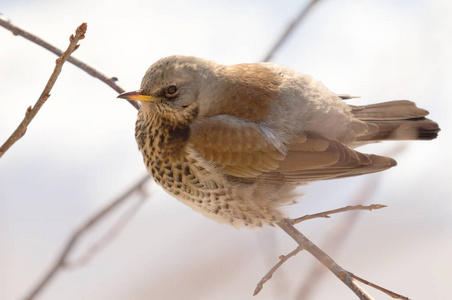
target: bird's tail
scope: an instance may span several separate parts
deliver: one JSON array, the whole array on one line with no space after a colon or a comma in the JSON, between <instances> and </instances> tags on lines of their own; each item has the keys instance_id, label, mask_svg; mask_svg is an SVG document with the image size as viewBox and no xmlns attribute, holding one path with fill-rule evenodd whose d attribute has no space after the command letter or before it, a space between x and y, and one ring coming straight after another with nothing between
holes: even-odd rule
<instances>
[{"instance_id":1,"label":"bird's tail","mask_svg":"<svg viewBox=\"0 0 452 300\"><path fill-rule=\"evenodd\" d=\"M375 130L372 134L361 136L358 141L365 142L387 140L431 140L436 138L440 129L437 123L429 119L425 118L429 112L416 106L413 102L405 100L399 100L364 106L351 106L351 111L356 118L360 120L377 126L379 131Z\"/></svg>"}]
</instances>

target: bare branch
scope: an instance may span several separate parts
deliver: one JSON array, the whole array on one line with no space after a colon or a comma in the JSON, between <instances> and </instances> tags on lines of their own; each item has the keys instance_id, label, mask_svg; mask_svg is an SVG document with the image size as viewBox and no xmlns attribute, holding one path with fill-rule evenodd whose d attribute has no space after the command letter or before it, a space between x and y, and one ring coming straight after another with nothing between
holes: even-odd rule
<instances>
[{"instance_id":1,"label":"bare branch","mask_svg":"<svg viewBox=\"0 0 452 300\"><path fill-rule=\"evenodd\" d=\"M262 289L264 284L269 280L271 279L273 275L280 266L286 261L293 256L294 256L304 249L300 246L285 256L283 255L279 256L280 260L259 282L254 292L253 296L257 295Z\"/></svg>"},{"instance_id":2,"label":"bare branch","mask_svg":"<svg viewBox=\"0 0 452 300\"><path fill-rule=\"evenodd\" d=\"M42 47L59 56L61 56L63 52L58 48L43 40L37 36L25 30L14 24L11 20L4 16L0 14L0 26L4 27L10 31L15 35L19 35ZM126 90L118 83L118 79L115 77L108 76L98 70L78 59L72 56L71 56L67 60L71 63L83 70L90 75L100 80L105 83L117 92L122 94ZM138 110L141 106L135 101L130 101L128 100L130 104L134 106Z\"/></svg>"},{"instance_id":3,"label":"bare branch","mask_svg":"<svg viewBox=\"0 0 452 300\"><path fill-rule=\"evenodd\" d=\"M330 214L334 214L348 211L361 210L367 210L371 211L375 209L379 209L387 207L386 205L377 204L367 205L369 206L362 205L348 206L341 208L327 211L310 215L306 215L292 220L292 224L294 225L304 221L316 218L330 218Z\"/></svg>"},{"instance_id":4,"label":"bare branch","mask_svg":"<svg viewBox=\"0 0 452 300\"><path fill-rule=\"evenodd\" d=\"M379 286L359 277L350 272L347 271L341 267L325 253L302 234L293 226L293 220L289 219L284 219L278 223L278 226L288 234L299 244L299 248L303 248L313 255L315 258L325 266L343 282L361 299L374 299L357 284L355 280L359 281L363 283L379 290L394 298L407 300L410 299Z\"/></svg>"},{"instance_id":5,"label":"bare branch","mask_svg":"<svg viewBox=\"0 0 452 300\"><path fill-rule=\"evenodd\" d=\"M303 21L308 14L316 3L320 1L318 0L311 0L311 2L302 10L300 12L296 18L291 22L284 32L279 38L272 48L270 50L262 61L270 61L276 52L284 43L297 26Z\"/></svg>"},{"instance_id":6,"label":"bare branch","mask_svg":"<svg viewBox=\"0 0 452 300\"><path fill-rule=\"evenodd\" d=\"M367 292L363 290L349 274L346 270L341 267L325 253L302 234L292 225L292 220L288 219L284 219L276 224L296 241L299 245L310 253L319 261L325 266L345 284L362 300L366 300L373 299Z\"/></svg>"},{"instance_id":7,"label":"bare branch","mask_svg":"<svg viewBox=\"0 0 452 300\"><path fill-rule=\"evenodd\" d=\"M359 212L355 210L346 218L329 233L326 239L327 243L321 247L329 250L330 254L335 252L341 246L345 236L350 232L358 220ZM314 266L310 272L311 275L307 277L308 279L298 288L297 299L308 299L309 295L314 289L314 288L318 283L323 274L325 274L326 269L321 266ZM382 175L380 175L369 179L366 183L361 186L360 190L356 193L352 202L355 206L359 206L366 202L372 196L379 185Z\"/></svg>"},{"instance_id":8,"label":"bare branch","mask_svg":"<svg viewBox=\"0 0 452 300\"><path fill-rule=\"evenodd\" d=\"M76 30L76 34L70 36L70 43L68 47L64 53L56 60L56 64L54 70L49 79L42 93L37 101L33 107L29 107L26 112L23 120L18 127L8 139L0 148L0 157L16 142L23 137L26 132L28 126L43 105L50 96L50 92L54 85L62 69L63 64L69 57L78 47L78 42L85 37L85 35L87 28L87 24L83 22Z\"/></svg>"},{"instance_id":9,"label":"bare branch","mask_svg":"<svg viewBox=\"0 0 452 300\"><path fill-rule=\"evenodd\" d=\"M137 200L135 204L130 207L123 215L119 217L115 224L108 230L108 232L92 245L88 249L84 254L77 258L71 261L67 261L65 264L65 268L77 268L82 266L86 264L97 254L111 242L125 227L129 223L139 210L149 196L142 186L137 187L137 191L141 193L141 197Z\"/></svg>"},{"instance_id":10,"label":"bare branch","mask_svg":"<svg viewBox=\"0 0 452 300\"><path fill-rule=\"evenodd\" d=\"M90 218L75 231L52 266L36 286L25 298L27 300L35 298L42 290L46 286L47 286L57 273L66 267L68 258L71 253L82 236L101 221L104 217L110 213L126 200L134 193L138 190L141 190L143 186L151 177L147 174L133 186L107 206L105 207Z\"/></svg>"},{"instance_id":11,"label":"bare branch","mask_svg":"<svg viewBox=\"0 0 452 300\"><path fill-rule=\"evenodd\" d=\"M83 39L86 32L86 23L83 23L77 30L75 36L70 37L71 42L67 50L64 52L36 36L26 31L14 24L7 18L0 14L0 25L9 30L15 35L19 35L35 43L60 56L61 56L57 61L55 69L41 96L33 108L29 107L26 112L25 118L10 138L0 149L0 156L5 153L8 148L24 135L28 125L37 113L43 104L50 96L50 91L54 84L61 70L62 64L67 60L94 77L99 79L119 93L126 91L117 82L117 78L107 76L94 68L70 55L78 48L77 41ZM129 190L93 216L77 230L75 232L64 247L62 252L50 269L25 299L33 299L54 277L59 271L65 268L85 263L102 247L115 236L117 232L125 226L125 224L139 208L144 201L144 196L128 213L124 215L108 233L97 243L90 248L80 259L73 263L69 264L68 259L69 256L82 236L102 220L121 204L127 200L129 196L144 185L151 177L147 174ZM129 101L136 109L140 108L137 102L133 101Z\"/></svg>"}]
</instances>

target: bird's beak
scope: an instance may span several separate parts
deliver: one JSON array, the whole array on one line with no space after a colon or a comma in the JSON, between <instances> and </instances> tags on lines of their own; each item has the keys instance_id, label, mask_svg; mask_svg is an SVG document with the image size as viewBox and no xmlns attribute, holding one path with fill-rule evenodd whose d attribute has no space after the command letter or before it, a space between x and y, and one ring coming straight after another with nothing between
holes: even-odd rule
<instances>
[{"instance_id":1,"label":"bird's beak","mask_svg":"<svg viewBox=\"0 0 452 300\"><path fill-rule=\"evenodd\" d=\"M145 95L141 93L141 90L137 90L139 91L126 92L121 94L116 98L121 98L129 100L141 101L150 102L154 102L154 101L159 98L148 95Z\"/></svg>"}]
</instances>

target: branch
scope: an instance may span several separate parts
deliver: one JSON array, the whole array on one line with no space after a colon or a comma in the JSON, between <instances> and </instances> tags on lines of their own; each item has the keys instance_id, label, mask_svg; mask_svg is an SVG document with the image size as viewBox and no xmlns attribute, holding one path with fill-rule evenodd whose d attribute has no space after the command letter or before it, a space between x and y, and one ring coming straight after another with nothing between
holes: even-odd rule
<instances>
[{"instance_id":1,"label":"branch","mask_svg":"<svg viewBox=\"0 0 452 300\"><path fill-rule=\"evenodd\" d=\"M10 31L15 35L19 35L59 56L61 56L63 52L61 50L45 41L33 34L28 32L11 22L11 20L4 16L0 14L0 25ZM121 85L117 83L118 79L115 77L110 77L87 64L80 60L76 58L71 56L67 60L71 63L83 70L90 75L100 80L105 83L117 92L121 93L125 92L125 89L121 87ZM141 106L135 101L126 100L138 110Z\"/></svg>"},{"instance_id":2,"label":"branch","mask_svg":"<svg viewBox=\"0 0 452 300\"><path fill-rule=\"evenodd\" d=\"M41 292L44 287L48 285L58 272L68 266L68 258L82 236L102 220L110 213L126 200L135 192L142 189L143 185L151 178L147 173L144 177L128 190L107 206L102 209L89 219L75 231L52 266L36 286L25 298L26 300L33 299Z\"/></svg>"},{"instance_id":3,"label":"branch","mask_svg":"<svg viewBox=\"0 0 452 300\"><path fill-rule=\"evenodd\" d=\"M324 252L297 230L293 225L293 220L289 219L284 219L277 224L282 229L300 245L295 251L300 248L307 250L310 253L325 266L345 284L361 299L367 300L373 298L357 284L355 280L359 281L363 283L379 290L394 298L408 300L409 298L393 292L370 282L357 276L352 273L347 271L341 267Z\"/></svg>"},{"instance_id":4,"label":"branch","mask_svg":"<svg viewBox=\"0 0 452 300\"><path fill-rule=\"evenodd\" d=\"M120 216L115 224L108 230L106 234L93 244L86 250L84 254L70 262L68 260L65 264L65 268L77 268L82 266L88 263L97 253L104 248L119 234L138 212L141 207L145 202L149 195L144 191L142 186L137 186L136 190L141 193L141 196L134 205L121 216ZM148 175L147 179L150 177Z\"/></svg>"},{"instance_id":5,"label":"branch","mask_svg":"<svg viewBox=\"0 0 452 300\"><path fill-rule=\"evenodd\" d=\"M399 299L408 300L410 299L404 296L393 292L382 287L372 283L364 279L357 276L350 272L348 274L353 278L357 280L382 292L385 293L395 299Z\"/></svg>"},{"instance_id":6,"label":"branch","mask_svg":"<svg viewBox=\"0 0 452 300\"><path fill-rule=\"evenodd\" d=\"M285 262L290 258L294 256L304 249L300 246L285 256L283 255L280 256L280 261L265 275L257 285L257 286L253 294L253 296L257 295L262 289L264 284L269 280L270 280L277 269Z\"/></svg>"},{"instance_id":7,"label":"branch","mask_svg":"<svg viewBox=\"0 0 452 300\"><path fill-rule=\"evenodd\" d=\"M325 245L322 245L323 249L328 249L330 254L336 252L341 246L343 242L343 237L347 235L354 227L358 219L358 211L354 211L338 225L327 236ZM320 265L312 266L312 270L309 273L308 279L299 287L296 299L308 299L310 293L314 290L315 286L319 283L322 276L327 270ZM361 186L359 191L356 193L352 202L358 207L369 200L369 198L373 195L379 184L382 177L380 173L378 176L369 178L366 183Z\"/></svg>"},{"instance_id":8,"label":"branch","mask_svg":"<svg viewBox=\"0 0 452 300\"><path fill-rule=\"evenodd\" d=\"M319 261L325 266L345 284L361 299L367 300L374 299L361 288L347 271L341 267L334 261L325 253L302 234L292 225L292 220L288 219L284 219L276 224L296 241L299 245L310 253Z\"/></svg>"},{"instance_id":9,"label":"branch","mask_svg":"<svg viewBox=\"0 0 452 300\"><path fill-rule=\"evenodd\" d=\"M129 196L144 185L151 177L147 174L129 190L110 204L102 209L89 219L72 235L54 264L25 299L32 299L38 295L50 282L59 271L70 266L78 265L87 262L100 248L105 246L125 224L138 210L144 199L140 200L135 207L128 211L102 239L91 247L83 256L73 263L68 263L68 258L71 253L82 236L102 220L121 204L127 200ZM34 107L28 109L24 120L10 139L16 139L10 144L9 139L0 149L0 156L13 144L25 134L27 126L48 97L51 89L58 75L61 71L61 65L67 60L94 77L99 79L111 87L120 94L126 91L117 82L117 77L109 77L85 63L69 55L78 48L77 41L83 38L83 33L79 38L77 30L76 37L71 37L71 43L69 48L64 52L36 36L26 31L14 24L7 18L0 14L0 25L9 30L15 35L19 35L31 41L60 56L57 62L55 69L59 68L54 79L52 75L46 88ZM140 108L139 104L135 101L129 101L136 109ZM69 52L73 42L75 46L73 50ZM83 26L86 33L86 25L84 22ZM50 86L51 80L54 80Z\"/></svg>"},{"instance_id":10,"label":"branch","mask_svg":"<svg viewBox=\"0 0 452 300\"><path fill-rule=\"evenodd\" d=\"M43 105L50 96L50 92L54 85L58 77L61 72L63 64L75 50L79 48L78 42L85 37L85 35L87 28L87 24L83 22L76 30L76 34L70 36L70 43L68 47L64 53L56 60L56 64L54 70L49 79L44 89L39 98L32 109L31 105L26 111L24 119L13 133L8 139L0 148L0 159L6 151L16 142L25 135L28 126Z\"/></svg>"},{"instance_id":11,"label":"branch","mask_svg":"<svg viewBox=\"0 0 452 300\"><path fill-rule=\"evenodd\" d=\"M292 220L292 224L294 225L304 221L316 218L330 218L329 214L332 214L349 211L360 210L367 210L371 211L375 209L379 209L387 207L386 205L376 204L366 206L362 205L348 206L341 208L327 211L310 215L306 215Z\"/></svg>"},{"instance_id":12,"label":"branch","mask_svg":"<svg viewBox=\"0 0 452 300\"><path fill-rule=\"evenodd\" d=\"M270 61L276 52L284 43L297 26L304 20L313 7L319 0L311 0L311 1L304 9L300 11L299 15L292 21L280 37L274 45L270 50L262 61Z\"/></svg>"}]
</instances>

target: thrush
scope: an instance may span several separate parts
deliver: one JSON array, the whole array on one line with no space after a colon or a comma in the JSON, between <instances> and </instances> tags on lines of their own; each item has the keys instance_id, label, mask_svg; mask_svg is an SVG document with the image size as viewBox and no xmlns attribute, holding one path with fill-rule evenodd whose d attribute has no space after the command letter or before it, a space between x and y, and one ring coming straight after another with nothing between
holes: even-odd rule
<instances>
[{"instance_id":1,"label":"thrush","mask_svg":"<svg viewBox=\"0 0 452 300\"><path fill-rule=\"evenodd\" d=\"M170 56L155 62L145 73L140 90L122 94L118 97L142 102L136 122L135 136L147 170L164 190L184 203L207 217L239 227L244 226L253 227L276 223L286 216L281 207L295 202L297 195L294 188L314 181L362 175L385 170L396 165L396 161L392 158L371 154L363 154L353 149L357 146L387 140L430 140L436 138L439 131L438 124L425 118L429 111L419 108L411 101L401 100L362 106L347 105L343 100L351 97L347 95L338 95L330 91L321 83L308 76L281 65L273 63L240 64L226 66L200 58L181 56Z\"/></svg>"}]
</instances>

